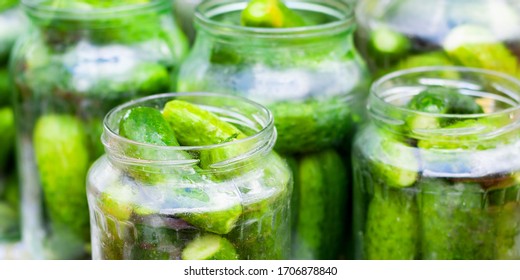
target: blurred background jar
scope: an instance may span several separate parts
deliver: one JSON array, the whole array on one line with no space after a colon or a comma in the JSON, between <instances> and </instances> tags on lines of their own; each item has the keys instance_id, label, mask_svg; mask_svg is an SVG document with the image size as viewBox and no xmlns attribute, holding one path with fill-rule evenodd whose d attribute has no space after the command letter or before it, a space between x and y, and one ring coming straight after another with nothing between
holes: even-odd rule
<instances>
[{"instance_id":1,"label":"blurred background jar","mask_svg":"<svg viewBox=\"0 0 520 280\"><path fill-rule=\"evenodd\" d=\"M204 0L173 0L173 5L174 13L182 29L189 39L190 42L193 42L195 38L194 17L195 7Z\"/></svg>"},{"instance_id":2,"label":"blurred background jar","mask_svg":"<svg viewBox=\"0 0 520 280\"><path fill-rule=\"evenodd\" d=\"M370 122L358 131L353 148L354 183L354 210L356 255L357 259L520 259L520 81L498 72L478 69L446 67L428 67L401 71L385 76L373 84L368 103Z\"/></svg>"},{"instance_id":3,"label":"blurred background jar","mask_svg":"<svg viewBox=\"0 0 520 280\"><path fill-rule=\"evenodd\" d=\"M187 49L186 39L176 24L171 12L171 2L167 0L133 1L115 1L105 2L85 0L67 1L53 0L23 0L22 5L32 24L28 34L19 39L13 53L10 69L16 92L15 113L22 195L23 237L35 258L68 259L90 257L90 236L88 210L85 189L85 178L89 165L104 152L99 139L103 129L102 119L108 110L130 98L169 91L176 70Z\"/></svg>"},{"instance_id":4,"label":"blurred background jar","mask_svg":"<svg viewBox=\"0 0 520 280\"><path fill-rule=\"evenodd\" d=\"M19 8L17 0L5 0L0 3L0 130L2 133L0 136L0 259L6 259L19 258L23 255L20 255L22 246L16 243L20 240L21 235L19 206L19 192L18 183L14 159L14 147L15 131L14 116L11 104L11 89L7 66L11 50L17 37L26 31L27 25L27 21L22 12Z\"/></svg>"},{"instance_id":5,"label":"blurred background jar","mask_svg":"<svg viewBox=\"0 0 520 280\"><path fill-rule=\"evenodd\" d=\"M292 182L291 172L285 161L272 151L277 137L272 115L265 107L242 98L205 93L167 94L148 97L127 103L117 107L107 115L102 139L107 153L92 165L88 177L88 197L91 216L93 259L188 259L193 260L216 259L268 260L289 258L290 248L290 215L289 211ZM225 125L242 134L223 144L213 140L227 131L219 129ZM154 137L144 134L151 131L156 135L164 135L163 139L177 142L168 146L143 142ZM162 122L174 130L170 134L158 124Z\"/></svg>"},{"instance_id":6,"label":"blurred background jar","mask_svg":"<svg viewBox=\"0 0 520 280\"><path fill-rule=\"evenodd\" d=\"M358 27L356 44L366 59L372 71L378 76L392 71L420 66L453 65L481 68L503 72L519 78L518 63L520 36L520 2L511 0L442 0L430 1L408 0L359 0L356 12Z\"/></svg>"},{"instance_id":7,"label":"blurred background jar","mask_svg":"<svg viewBox=\"0 0 520 280\"><path fill-rule=\"evenodd\" d=\"M316 1L286 1L286 5L307 22L307 26L286 28L245 27L241 25L240 15L249 1L235 1L211 0L198 5L196 16L197 36L191 53L180 69L178 91L209 91L246 97L267 106L273 112L279 136L275 149L287 158L293 170L295 181L292 204L293 250L292 259L335 259L342 255L346 238L348 200L349 140L361 115L369 79L365 64L353 46L354 19L352 9L340 0Z\"/></svg>"}]
</instances>

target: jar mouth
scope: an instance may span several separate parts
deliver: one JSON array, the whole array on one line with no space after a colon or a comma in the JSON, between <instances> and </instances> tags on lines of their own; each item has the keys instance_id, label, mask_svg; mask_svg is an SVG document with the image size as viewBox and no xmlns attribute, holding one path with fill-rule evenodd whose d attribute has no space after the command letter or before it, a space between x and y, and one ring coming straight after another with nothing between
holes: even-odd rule
<instances>
[{"instance_id":1,"label":"jar mouth","mask_svg":"<svg viewBox=\"0 0 520 280\"><path fill-rule=\"evenodd\" d=\"M330 35L346 31L354 26L354 12L351 5L338 0L315 0L285 1L285 4L292 9L302 11L317 12L334 18L334 21L309 26L282 28L249 27L218 21L215 17L235 12L243 11L250 0L209 0L198 5L195 11L195 23L206 31L216 34L229 36L240 37L247 36L261 38L283 38L285 37L296 38Z\"/></svg>"},{"instance_id":2,"label":"jar mouth","mask_svg":"<svg viewBox=\"0 0 520 280\"><path fill-rule=\"evenodd\" d=\"M452 122L464 120L495 119L501 118L509 119L509 123L502 123L510 128L519 126L520 112L520 81L509 75L500 72L483 69L451 66L433 66L429 67L421 67L397 71L384 76L374 82L371 88L367 108L372 119L395 126L404 125L406 117L419 116L432 119L437 118ZM444 87L455 89L461 94L474 98L479 105L485 109L483 113L460 114L446 113L433 113L416 110L406 107L406 102L429 87ZM422 133L442 134L446 133L447 129L439 128L424 128ZM462 133L474 133L469 131L464 132L465 127L458 129L449 129L453 134Z\"/></svg>"},{"instance_id":3,"label":"jar mouth","mask_svg":"<svg viewBox=\"0 0 520 280\"><path fill-rule=\"evenodd\" d=\"M152 0L148 3L119 5L110 7L88 8L54 7L49 4L49 0L21 0L21 4L28 15L38 18L52 18L57 19L82 21L119 18L144 14L162 9L167 9L171 5L170 1L164 0ZM62 0L66 2L70 0Z\"/></svg>"},{"instance_id":4,"label":"jar mouth","mask_svg":"<svg viewBox=\"0 0 520 280\"><path fill-rule=\"evenodd\" d=\"M276 139L276 133L273 116L267 108L257 103L241 97L210 93L193 93L167 93L154 95L134 100L121 105L111 110L106 116L103 122L104 130L102 137L102 142L105 147L107 154L120 154L116 157L137 164L143 164L153 162L159 165L192 165L197 163L199 159L178 160L175 155L181 151L191 153L241 146L250 148L244 153L219 164L224 166L271 150ZM251 129L253 133L244 138L228 142L210 145L196 146L162 146L138 142L125 138L118 133L120 120L129 109L142 106L151 107L162 110L165 103L175 99L188 101L205 109L234 124L240 122L240 125ZM161 158L132 158L121 155L122 151L129 148L135 149L149 149L162 155ZM247 116L234 110L238 108L248 111L252 116ZM211 105L212 102L234 106L233 110L224 106Z\"/></svg>"}]
</instances>

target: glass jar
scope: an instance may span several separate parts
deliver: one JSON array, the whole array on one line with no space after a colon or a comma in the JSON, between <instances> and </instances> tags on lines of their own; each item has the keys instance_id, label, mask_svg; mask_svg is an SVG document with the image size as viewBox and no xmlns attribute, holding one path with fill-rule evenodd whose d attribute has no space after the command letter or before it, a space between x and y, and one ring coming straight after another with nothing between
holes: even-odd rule
<instances>
[{"instance_id":1,"label":"glass jar","mask_svg":"<svg viewBox=\"0 0 520 280\"><path fill-rule=\"evenodd\" d=\"M480 69L447 67L428 67L402 71L385 76L373 84L368 103L370 122L360 130L355 139L353 153L354 179L354 215L357 258L374 259L520 259L520 128L520 81L502 73ZM452 104L446 112L434 111L440 104ZM446 92L452 96L447 103L436 103L438 97L448 96ZM424 107L415 107L408 104L418 104Z\"/></svg>"},{"instance_id":2,"label":"glass jar","mask_svg":"<svg viewBox=\"0 0 520 280\"><path fill-rule=\"evenodd\" d=\"M242 98L202 93L166 94L148 97L124 104L111 111L106 117L102 140L107 153L94 163L88 175L88 198L91 216L93 259L190 259L194 258L225 259L231 258L246 259L287 259L290 248L290 219L289 206L292 183L290 170L285 161L272 151L276 138L272 114L262 106ZM150 107L162 110L166 103L175 99L189 102L217 115L221 119L249 132L246 138L209 146L158 146L132 141L120 135L121 122L131 109L138 107ZM204 156L216 153L225 154L208 166L203 164ZM179 153L187 153L188 157L179 157ZM192 137L199 137L195 131Z\"/></svg>"},{"instance_id":3,"label":"glass jar","mask_svg":"<svg viewBox=\"0 0 520 280\"><path fill-rule=\"evenodd\" d=\"M13 111L11 105L11 91L7 66L7 62L13 45L18 35L24 32L26 28L26 20L22 13L18 7L18 1L12 0L0 2L0 129L3 133L0 136L0 259L9 258L17 258L20 250L21 246L11 244L20 240L20 220L18 183L14 166L14 140L15 129Z\"/></svg>"},{"instance_id":4,"label":"glass jar","mask_svg":"<svg viewBox=\"0 0 520 280\"><path fill-rule=\"evenodd\" d=\"M182 28L185 34L186 34L190 41L193 41L195 37L194 18L194 14L196 6L202 2L202 0L173 0L173 6L176 17L179 21Z\"/></svg>"},{"instance_id":5,"label":"glass jar","mask_svg":"<svg viewBox=\"0 0 520 280\"><path fill-rule=\"evenodd\" d=\"M131 98L169 91L173 74L186 51L186 40L175 24L171 11L171 2L167 0L153 0L139 4L117 4L87 1L47 1L23 0L23 6L32 23L31 31L20 39L14 49L10 67L16 91L15 110L19 148L19 161L22 192L23 238L36 258L89 258L89 226L88 209L85 191L85 178L89 165L104 152L99 139L102 132L102 119L109 109Z\"/></svg>"},{"instance_id":6,"label":"glass jar","mask_svg":"<svg viewBox=\"0 0 520 280\"><path fill-rule=\"evenodd\" d=\"M240 12L247 6L247 1L233 1L211 0L198 5L196 14L197 36L192 51L180 69L178 91L210 91L246 97L267 106L274 113L278 136L275 149L287 157L295 175L295 189L293 197L293 259L336 259L343 253L347 220L347 172L349 164L348 155L349 139L355 123L359 120L369 78L363 62L352 44L354 27L352 11L348 5L338 0L322 1L286 1L287 6L311 22L311 26L292 28L255 28L240 26Z\"/></svg>"},{"instance_id":7,"label":"glass jar","mask_svg":"<svg viewBox=\"0 0 520 280\"><path fill-rule=\"evenodd\" d=\"M374 73L379 76L389 72L420 66L453 65L481 68L503 72L518 77L518 57L520 53L520 29L516 28L520 23L520 2L512 0L450 0L432 1L410 0L364 0L359 2L356 12L359 27L356 42Z\"/></svg>"}]
</instances>

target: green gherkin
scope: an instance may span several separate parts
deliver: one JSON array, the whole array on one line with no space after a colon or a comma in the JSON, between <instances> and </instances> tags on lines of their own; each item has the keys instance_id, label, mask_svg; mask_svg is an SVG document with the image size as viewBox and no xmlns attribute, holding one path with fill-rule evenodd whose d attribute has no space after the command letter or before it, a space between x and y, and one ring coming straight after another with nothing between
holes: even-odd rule
<instances>
[{"instance_id":1,"label":"green gherkin","mask_svg":"<svg viewBox=\"0 0 520 280\"><path fill-rule=\"evenodd\" d=\"M72 116L66 115L47 115L40 118L35 125L33 139L35 156L40 178L51 231L49 245L54 247L59 252L57 258L73 258L78 256L69 255L83 247L83 243L89 241L89 215L86 196L85 180L90 161L86 142L87 136L81 121Z\"/></svg>"},{"instance_id":2,"label":"green gherkin","mask_svg":"<svg viewBox=\"0 0 520 280\"><path fill-rule=\"evenodd\" d=\"M513 53L487 29L479 26L471 25L461 25L450 32L443 43L443 47L447 54L460 65L468 67L480 68L502 72L518 77L519 73L517 60Z\"/></svg>"},{"instance_id":3,"label":"green gherkin","mask_svg":"<svg viewBox=\"0 0 520 280\"><path fill-rule=\"evenodd\" d=\"M251 0L241 14L241 24L244 26L253 27L276 28L300 27L306 25L305 20L299 15L288 7L280 0Z\"/></svg>"},{"instance_id":4,"label":"green gherkin","mask_svg":"<svg viewBox=\"0 0 520 280\"><path fill-rule=\"evenodd\" d=\"M345 219L345 202L347 194L347 179L345 175L346 168L340 156L333 150L327 150L322 152L303 156L300 160L298 173L299 177L299 191L299 204L292 212L298 212L298 218L293 230L293 258L300 259L332 259L337 257L341 248L337 243L343 238L343 223Z\"/></svg>"},{"instance_id":5,"label":"green gherkin","mask_svg":"<svg viewBox=\"0 0 520 280\"><path fill-rule=\"evenodd\" d=\"M440 180L423 180L418 187L420 191L419 198L419 209L421 226L422 254L422 259L458 259L462 260L479 259L493 259L493 251L492 220L483 207L483 201L484 193L479 185L474 183L463 183L449 184Z\"/></svg>"},{"instance_id":6,"label":"green gherkin","mask_svg":"<svg viewBox=\"0 0 520 280\"><path fill-rule=\"evenodd\" d=\"M376 186L374 195L369 203L363 240L365 259L386 260L402 260L413 259L417 257L419 246L419 222L415 195L413 191L390 188L385 188L380 186Z\"/></svg>"},{"instance_id":7,"label":"green gherkin","mask_svg":"<svg viewBox=\"0 0 520 280\"><path fill-rule=\"evenodd\" d=\"M326 101L314 100L310 100L303 102L279 102L268 106L275 118L275 124L278 133L278 137L275 149L283 153L293 153L316 152L340 144L351 130L353 125L351 118L352 116L352 109L345 105L344 101L337 99L332 99Z\"/></svg>"},{"instance_id":8,"label":"green gherkin","mask_svg":"<svg viewBox=\"0 0 520 280\"><path fill-rule=\"evenodd\" d=\"M235 248L234 249L233 244L223 237L217 235L207 234L195 239L188 244L184 249L182 253L182 259L187 260L237 260L238 258Z\"/></svg>"}]
</instances>

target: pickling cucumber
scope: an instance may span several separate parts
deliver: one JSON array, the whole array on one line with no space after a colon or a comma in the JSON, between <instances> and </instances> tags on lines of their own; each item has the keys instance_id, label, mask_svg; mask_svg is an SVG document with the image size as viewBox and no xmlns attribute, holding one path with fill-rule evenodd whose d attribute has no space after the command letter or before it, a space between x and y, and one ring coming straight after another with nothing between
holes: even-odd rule
<instances>
[{"instance_id":1,"label":"pickling cucumber","mask_svg":"<svg viewBox=\"0 0 520 280\"><path fill-rule=\"evenodd\" d=\"M217 235L207 234L199 237L190 242L184 249L182 253L182 259L185 260L237 260L238 256L233 244L223 237Z\"/></svg>"},{"instance_id":2,"label":"pickling cucumber","mask_svg":"<svg viewBox=\"0 0 520 280\"><path fill-rule=\"evenodd\" d=\"M375 192L369 204L367 214L363 242L365 259L380 260L410 260L418 256L419 242L419 224L418 215L414 192L379 186L374 187Z\"/></svg>"},{"instance_id":3,"label":"pickling cucumber","mask_svg":"<svg viewBox=\"0 0 520 280\"><path fill-rule=\"evenodd\" d=\"M347 197L347 179L345 175L346 168L340 156L333 150L327 150L319 153L303 155L300 160L298 172L299 178L299 192L299 205L291 211L298 212L297 221L293 229L293 259L336 259L342 247L337 245L342 242Z\"/></svg>"},{"instance_id":4,"label":"pickling cucumber","mask_svg":"<svg viewBox=\"0 0 520 280\"><path fill-rule=\"evenodd\" d=\"M35 126L33 136L34 150L45 203L52 233L50 243L56 246L60 244L59 239L64 239L58 249L63 254L68 255L58 257L75 257L66 254L74 252L74 246L83 247L83 243L90 241L89 222L89 214L86 196L85 180L90 161L86 141L87 137L81 121L70 115L46 115L39 118Z\"/></svg>"},{"instance_id":5,"label":"pickling cucumber","mask_svg":"<svg viewBox=\"0 0 520 280\"><path fill-rule=\"evenodd\" d=\"M251 0L241 14L241 24L244 26L253 27L276 28L300 27L306 25L305 20L298 14L286 6L282 0Z\"/></svg>"}]
</instances>

